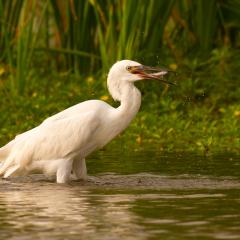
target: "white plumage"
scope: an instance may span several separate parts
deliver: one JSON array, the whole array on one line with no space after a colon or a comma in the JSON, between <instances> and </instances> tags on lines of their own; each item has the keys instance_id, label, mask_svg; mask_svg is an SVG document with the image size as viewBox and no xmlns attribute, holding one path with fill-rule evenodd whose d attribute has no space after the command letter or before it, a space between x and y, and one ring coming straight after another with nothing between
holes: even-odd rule
<instances>
[{"instance_id":1,"label":"white plumage","mask_svg":"<svg viewBox=\"0 0 240 240\"><path fill-rule=\"evenodd\" d=\"M49 175L56 175L57 183L66 183L70 177L72 171L77 179L86 179L87 173L85 159L90 153L106 144L127 127L138 111L141 103L141 95L138 89L134 86L133 82L139 80L146 78L161 79L161 76L168 72L165 70L151 74L145 72L148 70L157 70L152 68L146 67L136 62L128 60L123 60L114 64L110 70L107 81L109 91L114 99L122 102L118 108L114 108L102 101L96 100L89 100L76 105L48 118L35 128L19 135L13 140L0 149L0 161L3 161L0 168L0 174L5 178L10 176L25 175L34 172L42 172Z\"/></svg>"}]
</instances>

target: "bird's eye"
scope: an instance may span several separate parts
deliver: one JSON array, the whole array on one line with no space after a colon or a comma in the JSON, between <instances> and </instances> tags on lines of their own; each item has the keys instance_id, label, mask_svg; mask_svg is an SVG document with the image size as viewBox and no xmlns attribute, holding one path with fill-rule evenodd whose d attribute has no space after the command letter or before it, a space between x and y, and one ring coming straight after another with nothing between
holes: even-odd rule
<instances>
[{"instance_id":1,"label":"bird's eye","mask_svg":"<svg viewBox=\"0 0 240 240\"><path fill-rule=\"evenodd\" d=\"M131 70L131 66L127 66L126 68L129 72Z\"/></svg>"}]
</instances>

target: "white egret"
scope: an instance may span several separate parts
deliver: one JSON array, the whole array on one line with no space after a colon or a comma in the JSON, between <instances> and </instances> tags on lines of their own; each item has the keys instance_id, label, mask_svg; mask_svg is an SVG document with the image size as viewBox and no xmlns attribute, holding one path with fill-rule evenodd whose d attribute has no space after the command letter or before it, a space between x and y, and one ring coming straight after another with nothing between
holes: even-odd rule
<instances>
[{"instance_id":1,"label":"white egret","mask_svg":"<svg viewBox=\"0 0 240 240\"><path fill-rule=\"evenodd\" d=\"M119 101L121 106L114 108L101 100L91 100L80 103L50 117L45 120L38 126L17 136L11 141L0 149L0 161L3 161L0 168L0 176L4 177L24 175L37 171L50 175L56 175L56 179L57 183L66 183L70 177L72 171L77 179L86 179L87 173L85 159L91 152L104 146L127 127L138 111L141 103L141 95L139 90L134 86L134 82L143 79L158 79L165 83L170 83L162 79L162 76L168 73L169 70L147 67L134 61L127 60L123 60L114 64L111 68L108 75L107 82L108 89L114 100Z\"/></svg>"}]
</instances>

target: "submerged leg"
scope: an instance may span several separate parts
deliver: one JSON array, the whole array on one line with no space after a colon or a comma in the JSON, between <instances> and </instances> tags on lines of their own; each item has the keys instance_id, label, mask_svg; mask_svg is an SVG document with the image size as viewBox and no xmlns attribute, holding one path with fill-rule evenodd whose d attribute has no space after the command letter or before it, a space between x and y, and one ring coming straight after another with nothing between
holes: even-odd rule
<instances>
[{"instance_id":1,"label":"submerged leg","mask_svg":"<svg viewBox=\"0 0 240 240\"><path fill-rule=\"evenodd\" d=\"M64 160L63 160L61 164L59 166L57 170L57 183L67 183L69 180L72 168L73 162L72 160L66 159Z\"/></svg>"},{"instance_id":2,"label":"submerged leg","mask_svg":"<svg viewBox=\"0 0 240 240\"><path fill-rule=\"evenodd\" d=\"M86 180L87 178L87 171L85 159L84 158L82 159L75 159L73 162L73 172L78 180Z\"/></svg>"}]
</instances>

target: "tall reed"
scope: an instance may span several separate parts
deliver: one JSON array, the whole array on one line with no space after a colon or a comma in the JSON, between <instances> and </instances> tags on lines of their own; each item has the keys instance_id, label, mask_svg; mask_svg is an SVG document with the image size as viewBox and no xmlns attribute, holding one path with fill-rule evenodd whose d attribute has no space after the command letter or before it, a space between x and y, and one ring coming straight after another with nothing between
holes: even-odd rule
<instances>
[{"instance_id":1,"label":"tall reed","mask_svg":"<svg viewBox=\"0 0 240 240\"><path fill-rule=\"evenodd\" d=\"M10 3L10 1L4 1L0 0L0 14L2 21L0 26L2 35L0 43L0 47L2 51L0 55L1 61L5 62L8 66L10 72L9 77L11 81L11 87L10 89L13 94L23 94L29 79L29 77L33 55L33 53L36 41L38 32L40 28L40 23L47 5L43 5L41 18L36 18L37 1L35 0L24 1L20 0L15 0Z\"/></svg>"},{"instance_id":2,"label":"tall reed","mask_svg":"<svg viewBox=\"0 0 240 240\"><path fill-rule=\"evenodd\" d=\"M240 23L239 1L235 0L228 1L210 0L202 0L198 1L192 0L121 0L117 1L109 0L44 0L40 1L34 0L14 0L8 1L0 0L0 63L7 65L12 81L11 87L14 92L21 94L25 91L27 85L31 82L29 77L34 64L35 51L42 51L42 55L48 60L45 64L52 62L61 70L70 71L76 74L93 73L101 68L105 71L115 61L123 58L138 59L147 56L159 56L166 48L179 63L185 55L197 55L206 58L211 50L222 45L233 46L239 46L239 37L237 33Z\"/></svg>"}]
</instances>

